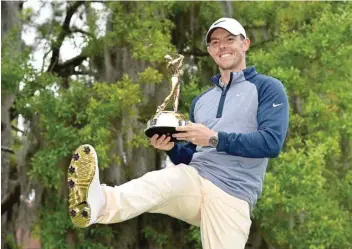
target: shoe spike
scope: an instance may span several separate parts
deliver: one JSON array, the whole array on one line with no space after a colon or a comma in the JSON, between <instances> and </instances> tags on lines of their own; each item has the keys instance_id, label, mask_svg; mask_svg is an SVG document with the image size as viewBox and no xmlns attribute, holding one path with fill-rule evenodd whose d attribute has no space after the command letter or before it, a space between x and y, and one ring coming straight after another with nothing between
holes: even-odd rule
<instances>
[{"instance_id":1,"label":"shoe spike","mask_svg":"<svg viewBox=\"0 0 352 249\"><path fill-rule=\"evenodd\" d=\"M85 154L89 154L90 153L90 149L89 146L85 146L84 149Z\"/></svg>"},{"instance_id":2,"label":"shoe spike","mask_svg":"<svg viewBox=\"0 0 352 249\"><path fill-rule=\"evenodd\" d=\"M68 187L71 188L73 188L75 186L75 182L71 179L69 179L68 183Z\"/></svg>"},{"instance_id":3,"label":"shoe spike","mask_svg":"<svg viewBox=\"0 0 352 249\"><path fill-rule=\"evenodd\" d=\"M69 168L69 173L75 173L75 168L71 165Z\"/></svg>"},{"instance_id":4,"label":"shoe spike","mask_svg":"<svg viewBox=\"0 0 352 249\"><path fill-rule=\"evenodd\" d=\"M77 153L76 152L73 156L73 158L75 161L79 160L79 154Z\"/></svg>"}]
</instances>

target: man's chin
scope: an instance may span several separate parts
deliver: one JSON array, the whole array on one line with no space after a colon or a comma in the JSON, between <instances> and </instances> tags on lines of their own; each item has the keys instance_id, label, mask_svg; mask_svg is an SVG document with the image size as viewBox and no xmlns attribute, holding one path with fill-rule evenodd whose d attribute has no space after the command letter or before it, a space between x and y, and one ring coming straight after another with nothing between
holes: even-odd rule
<instances>
[{"instance_id":1,"label":"man's chin","mask_svg":"<svg viewBox=\"0 0 352 249\"><path fill-rule=\"evenodd\" d=\"M219 68L224 71L234 71L236 67L235 65L219 65Z\"/></svg>"},{"instance_id":2,"label":"man's chin","mask_svg":"<svg viewBox=\"0 0 352 249\"><path fill-rule=\"evenodd\" d=\"M223 61L218 63L218 67L222 70L229 71L236 71L236 69L240 66L241 62L241 60L230 60L228 61Z\"/></svg>"}]
</instances>

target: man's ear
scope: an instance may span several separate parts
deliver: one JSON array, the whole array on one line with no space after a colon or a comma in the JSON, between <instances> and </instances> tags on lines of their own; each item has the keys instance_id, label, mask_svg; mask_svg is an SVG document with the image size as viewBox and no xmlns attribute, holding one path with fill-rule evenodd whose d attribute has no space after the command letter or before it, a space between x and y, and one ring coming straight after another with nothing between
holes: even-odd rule
<instances>
[{"instance_id":1,"label":"man's ear","mask_svg":"<svg viewBox=\"0 0 352 249\"><path fill-rule=\"evenodd\" d=\"M210 48L211 47L207 46L207 50L210 56Z\"/></svg>"},{"instance_id":2,"label":"man's ear","mask_svg":"<svg viewBox=\"0 0 352 249\"><path fill-rule=\"evenodd\" d=\"M251 41L247 38L248 39L244 39L242 45L243 52L245 52L249 49Z\"/></svg>"}]
</instances>

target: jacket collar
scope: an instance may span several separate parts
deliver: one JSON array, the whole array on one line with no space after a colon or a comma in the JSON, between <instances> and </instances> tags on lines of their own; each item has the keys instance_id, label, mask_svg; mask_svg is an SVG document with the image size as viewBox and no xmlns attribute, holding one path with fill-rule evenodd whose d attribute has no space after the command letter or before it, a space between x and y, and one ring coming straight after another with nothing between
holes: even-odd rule
<instances>
[{"instance_id":1,"label":"jacket collar","mask_svg":"<svg viewBox=\"0 0 352 249\"><path fill-rule=\"evenodd\" d=\"M244 76L245 79L247 80L253 77L258 74L254 66L250 66L243 70Z\"/></svg>"},{"instance_id":2,"label":"jacket collar","mask_svg":"<svg viewBox=\"0 0 352 249\"><path fill-rule=\"evenodd\" d=\"M250 66L239 72L231 72L230 75L230 84L234 84L240 82L244 80L247 80L253 77L257 74L258 74L254 66ZM220 86L219 83L221 76L219 73L211 78L211 80L215 85Z\"/></svg>"}]
</instances>

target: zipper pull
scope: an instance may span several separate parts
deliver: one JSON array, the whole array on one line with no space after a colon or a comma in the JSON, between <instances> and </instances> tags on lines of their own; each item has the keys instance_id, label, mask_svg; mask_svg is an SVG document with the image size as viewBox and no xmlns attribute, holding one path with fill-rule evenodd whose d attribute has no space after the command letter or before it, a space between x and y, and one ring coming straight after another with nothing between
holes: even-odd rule
<instances>
[{"instance_id":1,"label":"zipper pull","mask_svg":"<svg viewBox=\"0 0 352 249\"><path fill-rule=\"evenodd\" d=\"M226 87L224 87L222 92L222 96L225 96L226 94Z\"/></svg>"}]
</instances>

